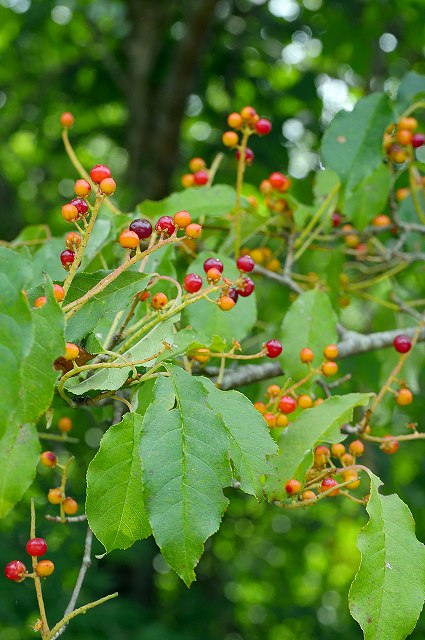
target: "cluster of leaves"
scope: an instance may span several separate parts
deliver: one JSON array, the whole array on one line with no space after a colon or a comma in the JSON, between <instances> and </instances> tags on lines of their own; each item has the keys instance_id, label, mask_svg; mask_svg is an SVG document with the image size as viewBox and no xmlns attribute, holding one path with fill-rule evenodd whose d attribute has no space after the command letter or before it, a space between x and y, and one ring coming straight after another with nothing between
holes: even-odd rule
<instances>
[{"instance_id":1,"label":"cluster of leaves","mask_svg":"<svg viewBox=\"0 0 425 640\"><path fill-rule=\"evenodd\" d=\"M190 586L206 540L217 531L229 500L223 490L232 486L260 499L264 497L283 508L300 503L287 500L285 485L290 478L304 482L318 444L344 441L350 421L380 431L382 424L393 412L393 401L386 398L370 419L365 410L375 389L335 395L313 375L303 384L306 369L299 359L300 350L309 346L317 359L326 345L339 339L342 357L389 345L387 336L379 334L373 341L355 330L373 329L381 308L385 310L385 322L391 329L413 316L420 330L408 329L419 339L422 318L416 309L422 286L416 264L423 260L423 212L422 166L416 156L400 167L385 158L382 143L386 129L404 113L425 89L425 79L410 73L402 83L397 103L389 104L386 96L376 93L358 102L353 112L337 114L322 140L323 171L317 173L311 205L297 199L297 184L285 195L286 207L280 214L270 210L256 187L247 184L243 197L231 187L221 184L184 190L158 202L144 201L137 212L152 219L184 208L205 227L202 243L183 242L165 245L146 256L141 274L136 262L97 292L96 287L122 264L122 248L116 244L117 235L135 216L104 211L94 226L81 267L73 279L63 306L54 298L52 282L64 280L57 256L64 241L46 236L45 227L27 227L13 243L0 247L2 380L3 386L0 450L8 461L0 470L0 514L5 517L26 492L34 478L40 449L37 428L47 437L52 411L92 404L120 395L133 409L106 431L97 453L88 467L86 513L90 527L107 552L125 548L152 534L169 566ZM425 549L416 539L410 509L396 496L385 496L379 491L380 479L364 467L370 479L369 523L358 539L363 558L350 593L350 610L368 638L402 639L413 630L424 601ZM206 298L185 306L178 292L169 311L152 317L140 303L132 313L129 328L135 338L126 349L110 351L115 332L141 290L158 291L159 281L169 297L186 272L202 274L202 262L213 253L223 261L226 277L235 282L239 274L231 257L235 241L234 216L242 216L241 239L246 252L266 247L280 264L273 270L257 265L257 292L225 314ZM260 350L274 329L285 346L280 361L282 368L268 375L280 376L282 390L294 383L323 403L296 413L287 428L270 433L263 418L241 392L218 389L209 378L218 375L222 382L245 369L242 365L223 370L242 344L243 351ZM121 358L121 366L77 366L61 377L52 364L64 354L65 340L77 342L87 358L112 365ZM350 234L362 239L362 252L352 249L331 222L336 212L350 223ZM204 349L220 365L220 370L207 366L203 372L191 355ZM372 219L385 210L391 217L391 228L376 229ZM408 180L410 194L397 205L393 192ZM42 290L48 301L40 309L31 306ZM353 303L341 306L343 296ZM85 304L72 305L86 296Z\"/></svg>"}]
</instances>

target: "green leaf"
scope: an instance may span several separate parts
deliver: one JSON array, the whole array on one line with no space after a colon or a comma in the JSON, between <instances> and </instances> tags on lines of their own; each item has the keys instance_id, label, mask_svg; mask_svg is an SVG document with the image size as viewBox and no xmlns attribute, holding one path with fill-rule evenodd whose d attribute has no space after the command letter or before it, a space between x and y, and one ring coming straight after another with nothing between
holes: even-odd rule
<instances>
[{"instance_id":1,"label":"green leaf","mask_svg":"<svg viewBox=\"0 0 425 640\"><path fill-rule=\"evenodd\" d=\"M72 341L78 341L94 329L99 320L107 314L116 313L128 305L135 294L144 289L150 278L144 274L133 271L128 271L123 273L111 283L102 291L94 296L69 319L67 326L67 340ZM98 282L108 275L111 271L98 271L93 273L80 273L75 276L66 298L67 304L81 297L94 287Z\"/></svg>"},{"instance_id":2,"label":"green leaf","mask_svg":"<svg viewBox=\"0 0 425 640\"><path fill-rule=\"evenodd\" d=\"M224 217L232 210L235 205L236 196L234 188L229 185L223 185L217 184L210 187L199 187L187 189L183 191L172 193L170 196L159 202L155 202L147 200L138 205L138 210L141 214L153 217L161 215L173 215L178 211L184 209L188 210L193 220L198 220L204 216L208 218Z\"/></svg>"},{"instance_id":3,"label":"green leaf","mask_svg":"<svg viewBox=\"0 0 425 640\"><path fill-rule=\"evenodd\" d=\"M364 633L365 640L404 640L413 630L421 612L425 598L425 547L415 537L415 524L408 506L396 495L383 495L377 491L383 482L369 470L371 485L370 498L366 507L370 520L359 535L357 545L361 553L361 564L349 591L349 602L351 614L360 625Z\"/></svg>"},{"instance_id":4,"label":"green leaf","mask_svg":"<svg viewBox=\"0 0 425 640\"><path fill-rule=\"evenodd\" d=\"M251 331L256 321L257 315L255 293L248 297L244 298L240 297L234 308L227 312L223 312L218 306L205 300L199 301L189 306L185 313L188 322L198 334L209 336L218 335L230 342L234 339L241 342ZM231 280L236 280L239 274L234 261L218 255L224 266L224 275ZM196 273L205 279L205 273L203 269L203 264L206 258L210 257L212 253L202 252L190 266L189 272ZM218 295L211 294L212 299Z\"/></svg>"},{"instance_id":5,"label":"green leaf","mask_svg":"<svg viewBox=\"0 0 425 640\"><path fill-rule=\"evenodd\" d=\"M303 378L308 372L307 366L300 361L299 355L302 348L307 347L313 350L315 357L313 363L317 367L322 361L324 347L335 342L337 338L336 324L337 318L327 294L320 290L316 289L301 294L290 307L283 320L281 334L283 349L281 360L286 374L296 380Z\"/></svg>"},{"instance_id":6,"label":"green leaf","mask_svg":"<svg viewBox=\"0 0 425 640\"><path fill-rule=\"evenodd\" d=\"M2 462L0 466L0 518L4 518L21 499L35 477L37 465L40 453L40 446L35 425L27 424L17 428L10 423L0 440L0 458Z\"/></svg>"},{"instance_id":7,"label":"green leaf","mask_svg":"<svg viewBox=\"0 0 425 640\"><path fill-rule=\"evenodd\" d=\"M173 345L174 329L174 324L179 320L180 314L176 315L162 321L154 327L129 349L123 355L127 360L134 361L142 360L153 356L161 350L163 346L163 341ZM131 370L131 366L119 368L107 368L101 369L85 380L76 384L76 379L71 378L65 386L69 390L75 395L83 395L90 391L96 390L100 391L109 390L117 390L125 383ZM155 358L145 364L146 368L152 367L158 359ZM114 362L121 363L122 359L118 359Z\"/></svg>"},{"instance_id":8,"label":"green leaf","mask_svg":"<svg viewBox=\"0 0 425 640\"><path fill-rule=\"evenodd\" d=\"M326 168L334 170L339 176L347 191L351 191L381 163L383 157L382 142L385 129L392 119L392 113L390 109L387 95L379 93L374 93L359 100L351 112L341 110L335 116L323 137L321 147L321 153L322 161Z\"/></svg>"},{"instance_id":9,"label":"green leaf","mask_svg":"<svg viewBox=\"0 0 425 640\"><path fill-rule=\"evenodd\" d=\"M341 396L333 396L314 408L303 411L288 427L282 434L278 442L280 451L277 461L277 472L275 477L267 477L265 487L265 491L269 500L282 500L286 498L285 485L288 480L294 478L302 482L306 471L311 465L313 461L313 450L318 443L335 443L344 440L346 436L339 431L341 426L352 419L353 411L355 407L367 405L371 394L354 393Z\"/></svg>"},{"instance_id":10,"label":"green leaf","mask_svg":"<svg viewBox=\"0 0 425 640\"><path fill-rule=\"evenodd\" d=\"M387 167L382 163L368 176L361 182L355 190L346 197L343 207L343 211L351 220L358 230L362 230L370 223L374 217L382 212L386 205L389 194L391 182L391 176Z\"/></svg>"},{"instance_id":11,"label":"green leaf","mask_svg":"<svg viewBox=\"0 0 425 640\"><path fill-rule=\"evenodd\" d=\"M313 190L315 199L319 201L327 196L340 182L338 174L334 171L327 169L316 172L315 178L313 186Z\"/></svg>"},{"instance_id":12,"label":"green leaf","mask_svg":"<svg viewBox=\"0 0 425 640\"><path fill-rule=\"evenodd\" d=\"M41 414L47 410L52 400L54 387L58 374L53 368L53 361L64 352L64 322L63 313L54 298L51 283L46 286L47 304L38 309L30 309L28 303L23 294L23 290L32 279L32 264L21 255L0 246L0 351L2 363L0 370L0 382L2 389L0 404L0 412L2 419L0 425L0 437L10 423L17 425L36 421Z\"/></svg>"},{"instance_id":13,"label":"green leaf","mask_svg":"<svg viewBox=\"0 0 425 640\"><path fill-rule=\"evenodd\" d=\"M410 71L404 75L399 86L397 94L397 99L395 103L395 108L398 115L402 115L403 111L417 100L425 96L425 76L412 71Z\"/></svg>"},{"instance_id":14,"label":"green leaf","mask_svg":"<svg viewBox=\"0 0 425 640\"><path fill-rule=\"evenodd\" d=\"M107 552L117 549L126 549L136 541L147 537L151 534L144 502L141 465L139 454L139 446L143 416L136 413L127 413L121 422L110 427L102 438L99 450L89 466L87 474L87 488L86 511L89 524L95 535L104 546Z\"/></svg>"},{"instance_id":15,"label":"green leaf","mask_svg":"<svg viewBox=\"0 0 425 640\"><path fill-rule=\"evenodd\" d=\"M191 376L179 367L169 365L170 377L158 379L155 385L154 400L145 413L140 449L146 503L153 534L165 559L188 586L195 578L194 568L199 561L206 539L218 530L222 516L229 502L221 489L230 485L232 476L228 453L228 442L222 421L209 406L207 392L201 380Z\"/></svg>"},{"instance_id":16,"label":"green leaf","mask_svg":"<svg viewBox=\"0 0 425 640\"><path fill-rule=\"evenodd\" d=\"M63 268L60 261L59 256L64 247L63 239L59 238L52 238L41 246L34 254L32 263L33 273L31 281L31 286L34 287L43 282L44 274L48 274L52 280L60 282L64 280L66 273Z\"/></svg>"},{"instance_id":17,"label":"green leaf","mask_svg":"<svg viewBox=\"0 0 425 640\"><path fill-rule=\"evenodd\" d=\"M278 449L263 418L246 396L237 391L221 391L208 379L202 378L203 383L208 392L208 402L211 407L222 419L226 428L229 440L230 454L234 467L236 477L240 482L243 491L258 498L262 498L262 489L261 476L273 473L273 466L269 463L268 458L276 454Z\"/></svg>"}]
</instances>

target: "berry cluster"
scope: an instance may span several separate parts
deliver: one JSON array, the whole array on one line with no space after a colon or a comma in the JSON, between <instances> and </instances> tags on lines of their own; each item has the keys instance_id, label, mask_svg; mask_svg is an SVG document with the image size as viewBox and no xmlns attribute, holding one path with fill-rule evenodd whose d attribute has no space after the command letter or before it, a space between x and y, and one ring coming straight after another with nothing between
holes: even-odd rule
<instances>
[{"instance_id":1,"label":"berry cluster","mask_svg":"<svg viewBox=\"0 0 425 640\"><path fill-rule=\"evenodd\" d=\"M48 491L47 499L49 503L55 505L60 505L61 513L62 516L67 515L74 515L78 510L78 503L73 498L66 495L64 486L52 488ZM43 451L40 457L41 464L47 468L51 469L58 467L63 471L67 468L59 462L57 456L53 451ZM68 427L70 423L66 423L66 427Z\"/></svg>"},{"instance_id":2,"label":"berry cluster","mask_svg":"<svg viewBox=\"0 0 425 640\"><path fill-rule=\"evenodd\" d=\"M268 135L272 129L272 124L268 119L260 116L252 106L245 106L238 112L232 112L227 119L227 124L233 129L223 133L222 138L223 145L229 148L236 149L236 158L239 162L242 152L242 147L238 132L247 138L253 134L262 135ZM248 147L244 146L244 154L245 164L250 165L254 160L254 152Z\"/></svg>"},{"instance_id":3,"label":"berry cluster","mask_svg":"<svg viewBox=\"0 0 425 640\"><path fill-rule=\"evenodd\" d=\"M55 298L58 302L62 302L65 297L65 291L62 286L58 284L53 284L53 293ZM33 306L37 309L43 307L46 303L48 299L44 296L39 296L34 302Z\"/></svg>"},{"instance_id":4,"label":"berry cluster","mask_svg":"<svg viewBox=\"0 0 425 640\"><path fill-rule=\"evenodd\" d=\"M418 121L413 117L403 117L394 125L393 123L388 126L384 135L384 147L388 157L394 164L399 165L403 164L412 158L413 154L412 150L420 147L425 144L425 134L421 133L415 133L418 127Z\"/></svg>"},{"instance_id":5,"label":"berry cluster","mask_svg":"<svg viewBox=\"0 0 425 640\"><path fill-rule=\"evenodd\" d=\"M168 216L161 216L155 224L155 232L160 238L165 239L177 235L178 230L184 230L186 238L197 239L201 234L202 230L202 226L196 223L191 222L191 215L185 210L181 210L174 215L174 217ZM121 233L119 237L119 242L123 248L132 250L138 248L141 241L145 241L149 239L153 232L153 227L149 220L145 219L134 219L131 223L128 228Z\"/></svg>"},{"instance_id":6,"label":"berry cluster","mask_svg":"<svg viewBox=\"0 0 425 640\"><path fill-rule=\"evenodd\" d=\"M181 178L181 183L184 188L189 188L193 187L204 186L208 184L209 180L210 174L205 162L202 158L196 157L189 160L189 168L191 173L184 174Z\"/></svg>"},{"instance_id":7,"label":"berry cluster","mask_svg":"<svg viewBox=\"0 0 425 640\"><path fill-rule=\"evenodd\" d=\"M18 560L13 560L6 565L4 571L6 578L15 582L21 582L28 577L34 577L34 574L29 574L24 563ZM33 537L26 544L26 550L29 555L37 560L37 558L46 554L48 548L45 539L41 538ZM48 560L41 560L33 564L36 576L44 578L50 576L54 570L54 565L52 561Z\"/></svg>"},{"instance_id":8,"label":"berry cluster","mask_svg":"<svg viewBox=\"0 0 425 640\"><path fill-rule=\"evenodd\" d=\"M273 255L272 250L268 247L263 246L259 247L256 247L252 249L244 248L240 251L242 255L249 255L253 260L255 264L263 265L270 271L276 272L281 271L282 265L279 259Z\"/></svg>"},{"instance_id":9,"label":"berry cluster","mask_svg":"<svg viewBox=\"0 0 425 640\"><path fill-rule=\"evenodd\" d=\"M290 216L291 212L289 209L287 201L281 197L283 193L287 192L292 184L289 177L280 172L272 172L268 178L263 180L260 184L259 189L263 196L265 196L265 204L269 210L275 213L284 213Z\"/></svg>"},{"instance_id":10,"label":"berry cluster","mask_svg":"<svg viewBox=\"0 0 425 640\"><path fill-rule=\"evenodd\" d=\"M268 387L266 392L267 402L258 401L254 403L255 408L262 414L269 428L280 428L287 427L289 423L288 415L293 413L298 409L304 410L312 407L317 406L323 402L322 397L314 398L310 395L305 393L298 395L295 392L295 388L285 389L281 389L279 385L273 384ZM337 345L333 344L326 346L323 353L325 360L317 370L311 366L314 359L314 353L311 349L306 347L301 350L299 355L301 362L308 365L310 369L310 377L314 374L320 374L326 377L330 377L336 374L338 370L338 364L334 361L338 354L338 349Z\"/></svg>"}]
</instances>

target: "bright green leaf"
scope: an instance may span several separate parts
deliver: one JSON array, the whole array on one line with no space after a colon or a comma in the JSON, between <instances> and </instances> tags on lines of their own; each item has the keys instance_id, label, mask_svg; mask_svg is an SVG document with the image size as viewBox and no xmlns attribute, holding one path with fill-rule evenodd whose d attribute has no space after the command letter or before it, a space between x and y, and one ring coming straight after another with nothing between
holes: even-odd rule
<instances>
[{"instance_id":1,"label":"bright green leaf","mask_svg":"<svg viewBox=\"0 0 425 640\"><path fill-rule=\"evenodd\" d=\"M391 175L387 166L381 164L368 176L363 180L353 192L347 195L343 208L344 213L348 216L357 229L361 230L371 223L373 218L384 210L388 199L391 182Z\"/></svg>"},{"instance_id":2,"label":"bright green leaf","mask_svg":"<svg viewBox=\"0 0 425 640\"><path fill-rule=\"evenodd\" d=\"M202 217L213 218L220 217L224 217L232 210L235 205L236 194L234 188L229 185L222 185L218 184L210 187L199 187L186 189L183 191L172 193L170 196L159 202L145 201L138 206L140 213L153 217L161 215L173 215L178 211L184 209L188 210L193 220L198 220Z\"/></svg>"},{"instance_id":3,"label":"bright green leaf","mask_svg":"<svg viewBox=\"0 0 425 640\"><path fill-rule=\"evenodd\" d=\"M102 438L99 450L89 466L87 474L87 488L86 511L89 524L95 535L104 546L107 552L117 549L126 549L136 541L147 537L151 534L144 502L141 465L139 454L139 448L142 420L142 416L136 413L127 413L121 422L110 427Z\"/></svg>"}]
</instances>

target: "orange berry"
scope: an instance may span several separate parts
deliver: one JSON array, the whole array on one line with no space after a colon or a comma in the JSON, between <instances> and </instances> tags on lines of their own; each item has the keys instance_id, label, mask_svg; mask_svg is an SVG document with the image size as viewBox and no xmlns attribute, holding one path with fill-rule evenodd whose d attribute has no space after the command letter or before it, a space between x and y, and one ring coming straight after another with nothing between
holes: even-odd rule
<instances>
[{"instance_id":1,"label":"orange berry","mask_svg":"<svg viewBox=\"0 0 425 640\"><path fill-rule=\"evenodd\" d=\"M53 488L49 490L47 498L50 504L60 504L62 501L63 497L60 488Z\"/></svg>"},{"instance_id":2,"label":"orange berry","mask_svg":"<svg viewBox=\"0 0 425 640\"><path fill-rule=\"evenodd\" d=\"M184 188L189 188L194 186L195 182L193 174L189 173L187 174L182 175L181 179L181 183Z\"/></svg>"},{"instance_id":3,"label":"orange berry","mask_svg":"<svg viewBox=\"0 0 425 640\"><path fill-rule=\"evenodd\" d=\"M338 346L335 344L331 344L326 346L323 352L324 355L327 360L333 360L338 357Z\"/></svg>"},{"instance_id":4,"label":"orange berry","mask_svg":"<svg viewBox=\"0 0 425 640\"><path fill-rule=\"evenodd\" d=\"M360 479L357 473L353 470L342 471L342 476L343 482L345 482L349 480L353 480L349 483L351 484L346 485L346 488L351 489L357 489L360 484Z\"/></svg>"},{"instance_id":5,"label":"orange berry","mask_svg":"<svg viewBox=\"0 0 425 640\"><path fill-rule=\"evenodd\" d=\"M314 358L314 354L312 350L306 347L307 348L303 348L300 352L300 358L301 362L306 363L310 363L312 362Z\"/></svg>"},{"instance_id":6,"label":"orange berry","mask_svg":"<svg viewBox=\"0 0 425 640\"><path fill-rule=\"evenodd\" d=\"M137 233L133 231L129 230L125 230L120 234L119 238L119 242L122 247L126 249L134 249L139 245L140 239Z\"/></svg>"},{"instance_id":7,"label":"orange berry","mask_svg":"<svg viewBox=\"0 0 425 640\"><path fill-rule=\"evenodd\" d=\"M160 310L164 308L168 302L168 298L167 297L164 293L160 292L155 294L152 298L151 304L154 310Z\"/></svg>"},{"instance_id":8,"label":"orange berry","mask_svg":"<svg viewBox=\"0 0 425 640\"><path fill-rule=\"evenodd\" d=\"M185 228L185 232L188 237L194 239L196 239L201 235L202 231L202 226L198 224L194 223L191 223Z\"/></svg>"},{"instance_id":9,"label":"orange berry","mask_svg":"<svg viewBox=\"0 0 425 640\"><path fill-rule=\"evenodd\" d=\"M269 428L272 428L276 426L276 417L274 414L270 413L265 413L263 416Z\"/></svg>"},{"instance_id":10,"label":"orange berry","mask_svg":"<svg viewBox=\"0 0 425 640\"><path fill-rule=\"evenodd\" d=\"M294 479L290 479L286 484L285 487L286 493L289 495L295 495L299 493L301 489L301 484L298 480Z\"/></svg>"},{"instance_id":11,"label":"orange berry","mask_svg":"<svg viewBox=\"0 0 425 640\"><path fill-rule=\"evenodd\" d=\"M222 142L224 146L231 148L237 146L237 145L239 141L239 137L237 133L233 131L226 131L222 136Z\"/></svg>"},{"instance_id":12,"label":"orange berry","mask_svg":"<svg viewBox=\"0 0 425 640\"><path fill-rule=\"evenodd\" d=\"M67 204L63 205L61 210L63 219L68 222L72 222L78 219L80 215L76 206L71 204Z\"/></svg>"},{"instance_id":13,"label":"orange berry","mask_svg":"<svg viewBox=\"0 0 425 640\"><path fill-rule=\"evenodd\" d=\"M315 493L311 490L307 490L302 493L301 497L303 501L317 499L317 497Z\"/></svg>"},{"instance_id":14,"label":"orange berry","mask_svg":"<svg viewBox=\"0 0 425 640\"><path fill-rule=\"evenodd\" d=\"M412 138L412 132L407 129L398 129L396 133L396 138L399 143L405 146L411 144Z\"/></svg>"},{"instance_id":15,"label":"orange berry","mask_svg":"<svg viewBox=\"0 0 425 640\"><path fill-rule=\"evenodd\" d=\"M372 225L375 226L380 227L384 227L390 225L391 225L391 221L390 217L384 214L381 214L377 216L372 220Z\"/></svg>"},{"instance_id":16,"label":"orange berry","mask_svg":"<svg viewBox=\"0 0 425 640\"><path fill-rule=\"evenodd\" d=\"M253 123L257 114L255 109L250 106L246 106L241 109L241 110L240 114L243 120L247 121L249 123Z\"/></svg>"},{"instance_id":17,"label":"orange berry","mask_svg":"<svg viewBox=\"0 0 425 640\"><path fill-rule=\"evenodd\" d=\"M78 247L80 246L81 242L81 236L76 232L70 232L66 235L65 239L65 243L67 248L75 252Z\"/></svg>"},{"instance_id":18,"label":"orange berry","mask_svg":"<svg viewBox=\"0 0 425 640\"><path fill-rule=\"evenodd\" d=\"M151 297L151 293L148 291L142 291L144 292L140 292L138 295L139 300L143 302Z\"/></svg>"},{"instance_id":19,"label":"orange berry","mask_svg":"<svg viewBox=\"0 0 425 640\"><path fill-rule=\"evenodd\" d=\"M281 262L276 258L275 258L266 264L266 268L270 271L274 272L278 272L281 268Z\"/></svg>"},{"instance_id":20,"label":"orange berry","mask_svg":"<svg viewBox=\"0 0 425 640\"><path fill-rule=\"evenodd\" d=\"M39 296L34 302L34 308L40 308L46 304L47 300L45 296Z\"/></svg>"},{"instance_id":21,"label":"orange berry","mask_svg":"<svg viewBox=\"0 0 425 640\"><path fill-rule=\"evenodd\" d=\"M54 284L53 287L53 292L55 299L59 302L63 301L65 297L65 292L64 288L60 285L58 284Z\"/></svg>"},{"instance_id":22,"label":"orange berry","mask_svg":"<svg viewBox=\"0 0 425 640\"><path fill-rule=\"evenodd\" d=\"M406 187L407 188L400 188L396 190L395 194L396 200L400 202L401 201L408 197L410 194L410 189Z\"/></svg>"},{"instance_id":23,"label":"orange berry","mask_svg":"<svg viewBox=\"0 0 425 640\"><path fill-rule=\"evenodd\" d=\"M381 442L380 448L382 451L388 455L391 455L397 452L399 448L399 443L397 439L390 435L386 435L384 436L385 442Z\"/></svg>"},{"instance_id":24,"label":"orange berry","mask_svg":"<svg viewBox=\"0 0 425 640\"><path fill-rule=\"evenodd\" d=\"M78 504L73 498L69 497L66 497L62 504L64 512L67 515L73 515L77 512L78 508Z\"/></svg>"},{"instance_id":25,"label":"orange berry","mask_svg":"<svg viewBox=\"0 0 425 640\"><path fill-rule=\"evenodd\" d=\"M100 182L99 187L102 193L106 194L107 195L111 195L115 192L116 188L116 184L113 178L111 177L107 177L109 178L105 178Z\"/></svg>"},{"instance_id":26,"label":"orange berry","mask_svg":"<svg viewBox=\"0 0 425 640\"><path fill-rule=\"evenodd\" d=\"M203 364L209 361L210 357L210 350L206 348L198 348L195 353L190 355L191 358L201 364Z\"/></svg>"},{"instance_id":27,"label":"orange berry","mask_svg":"<svg viewBox=\"0 0 425 640\"><path fill-rule=\"evenodd\" d=\"M344 236L344 241L348 248L357 248L360 243L360 239L358 235L354 234L349 234Z\"/></svg>"},{"instance_id":28,"label":"orange berry","mask_svg":"<svg viewBox=\"0 0 425 640\"><path fill-rule=\"evenodd\" d=\"M257 199L256 197L251 195L247 197L247 200L252 208L254 209L258 209L259 204Z\"/></svg>"},{"instance_id":29,"label":"orange berry","mask_svg":"<svg viewBox=\"0 0 425 640\"><path fill-rule=\"evenodd\" d=\"M340 458L344 455L346 451L345 446L341 443L336 443L331 446L331 451L332 457L336 458Z\"/></svg>"},{"instance_id":30,"label":"orange berry","mask_svg":"<svg viewBox=\"0 0 425 640\"><path fill-rule=\"evenodd\" d=\"M208 280L212 282L217 282L221 279L222 275L220 271L216 268L212 267L214 268L209 269L206 274L207 280Z\"/></svg>"},{"instance_id":31,"label":"orange berry","mask_svg":"<svg viewBox=\"0 0 425 640\"><path fill-rule=\"evenodd\" d=\"M273 384L275 385L270 385L267 389L266 393L268 397L274 398L280 395L280 389L279 385Z\"/></svg>"},{"instance_id":32,"label":"orange berry","mask_svg":"<svg viewBox=\"0 0 425 640\"><path fill-rule=\"evenodd\" d=\"M192 158L189 162L189 167L191 172L194 173L199 171L205 168L206 167L206 163L205 162L202 158L196 157Z\"/></svg>"},{"instance_id":33,"label":"orange berry","mask_svg":"<svg viewBox=\"0 0 425 640\"><path fill-rule=\"evenodd\" d=\"M364 452L364 445L362 441L357 439L357 440L352 441L349 445L349 450L352 455L358 457L356 456L361 456Z\"/></svg>"},{"instance_id":34,"label":"orange berry","mask_svg":"<svg viewBox=\"0 0 425 640\"><path fill-rule=\"evenodd\" d=\"M322 365L322 370L323 374L327 377L330 377L334 375L338 372L338 367L337 363L332 361L328 361Z\"/></svg>"},{"instance_id":35,"label":"orange berry","mask_svg":"<svg viewBox=\"0 0 425 640\"><path fill-rule=\"evenodd\" d=\"M264 262L265 258L264 254L260 247L255 249L251 250L249 254L254 261L254 262L258 264L262 264Z\"/></svg>"},{"instance_id":36,"label":"orange berry","mask_svg":"<svg viewBox=\"0 0 425 640\"><path fill-rule=\"evenodd\" d=\"M398 125L398 129L406 129L410 131L415 131L418 126L418 121L413 117L404 117L399 120Z\"/></svg>"},{"instance_id":37,"label":"orange berry","mask_svg":"<svg viewBox=\"0 0 425 640\"><path fill-rule=\"evenodd\" d=\"M48 560L40 560L35 567L35 571L39 577L47 577L51 575L54 571L54 565L52 561Z\"/></svg>"},{"instance_id":38,"label":"orange berry","mask_svg":"<svg viewBox=\"0 0 425 640\"><path fill-rule=\"evenodd\" d=\"M266 407L264 403L257 401L253 405L256 410L263 415L266 411Z\"/></svg>"},{"instance_id":39,"label":"orange berry","mask_svg":"<svg viewBox=\"0 0 425 640\"><path fill-rule=\"evenodd\" d=\"M396 401L398 405L402 406L409 405L413 400L413 395L411 391L409 389L405 388L401 388L396 396Z\"/></svg>"},{"instance_id":40,"label":"orange berry","mask_svg":"<svg viewBox=\"0 0 425 640\"><path fill-rule=\"evenodd\" d=\"M349 453L346 453L341 456L340 461L343 466L350 466L354 464L354 459L353 455Z\"/></svg>"},{"instance_id":41,"label":"orange berry","mask_svg":"<svg viewBox=\"0 0 425 640\"><path fill-rule=\"evenodd\" d=\"M224 295L222 296L221 296L218 302L218 306L224 311L228 311L232 309L235 305L235 302L230 296Z\"/></svg>"},{"instance_id":42,"label":"orange berry","mask_svg":"<svg viewBox=\"0 0 425 640\"><path fill-rule=\"evenodd\" d=\"M299 396L297 400L298 406L302 409L304 409L311 408L313 404L313 400L312 400L311 396L307 395L308 394L304 394Z\"/></svg>"},{"instance_id":43,"label":"orange berry","mask_svg":"<svg viewBox=\"0 0 425 640\"><path fill-rule=\"evenodd\" d=\"M60 122L63 128L69 128L73 126L74 122L74 117L72 113L68 112L61 113Z\"/></svg>"},{"instance_id":44,"label":"orange berry","mask_svg":"<svg viewBox=\"0 0 425 640\"><path fill-rule=\"evenodd\" d=\"M406 152L397 145L394 145L391 150L391 158L395 164L402 164L406 161L407 157Z\"/></svg>"},{"instance_id":45,"label":"orange berry","mask_svg":"<svg viewBox=\"0 0 425 640\"><path fill-rule=\"evenodd\" d=\"M242 118L240 114L236 112L232 112L234 113L230 113L227 119L227 122L229 126L235 129L240 129L242 125Z\"/></svg>"},{"instance_id":46,"label":"orange berry","mask_svg":"<svg viewBox=\"0 0 425 640\"><path fill-rule=\"evenodd\" d=\"M58 459L55 453L51 451L44 451L40 456L40 461L42 465L48 468L52 468L55 467L58 461Z\"/></svg>"},{"instance_id":47,"label":"orange berry","mask_svg":"<svg viewBox=\"0 0 425 640\"><path fill-rule=\"evenodd\" d=\"M185 210L182 210L177 212L174 216L174 221L177 226L181 229L183 229L187 227L191 222L191 217L189 213Z\"/></svg>"},{"instance_id":48,"label":"orange berry","mask_svg":"<svg viewBox=\"0 0 425 640\"><path fill-rule=\"evenodd\" d=\"M260 183L259 189L261 194L266 195L270 194L273 190L273 188L269 180L265 179Z\"/></svg>"},{"instance_id":49,"label":"orange berry","mask_svg":"<svg viewBox=\"0 0 425 640\"><path fill-rule=\"evenodd\" d=\"M276 427L283 428L288 426L289 422L287 415L280 413L276 416Z\"/></svg>"},{"instance_id":50,"label":"orange berry","mask_svg":"<svg viewBox=\"0 0 425 640\"><path fill-rule=\"evenodd\" d=\"M67 360L73 360L77 358L79 354L79 348L76 344L67 342L66 345L64 358Z\"/></svg>"},{"instance_id":51,"label":"orange berry","mask_svg":"<svg viewBox=\"0 0 425 640\"><path fill-rule=\"evenodd\" d=\"M317 446L314 452L314 465L317 467L321 467L325 466L330 457L330 450L325 446Z\"/></svg>"},{"instance_id":52,"label":"orange berry","mask_svg":"<svg viewBox=\"0 0 425 640\"><path fill-rule=\"evenodd\" d=\"M81 197L85 197L90 194L91 190L91 186L89 182L87 180L83 179L77 179L74 185L74 191L77 196Z\"/></svg>"},{"instance_id":53,"label":"orange berry","mask_svg":"<svg viewBox=\"0 0 425 640\"><path fill-rule=\"evenodd\" d=\"M66 416L62 416L58 421L58 428L61 432L66 433L72 430L72 419Z\"/></svg>"}]
</instances>

